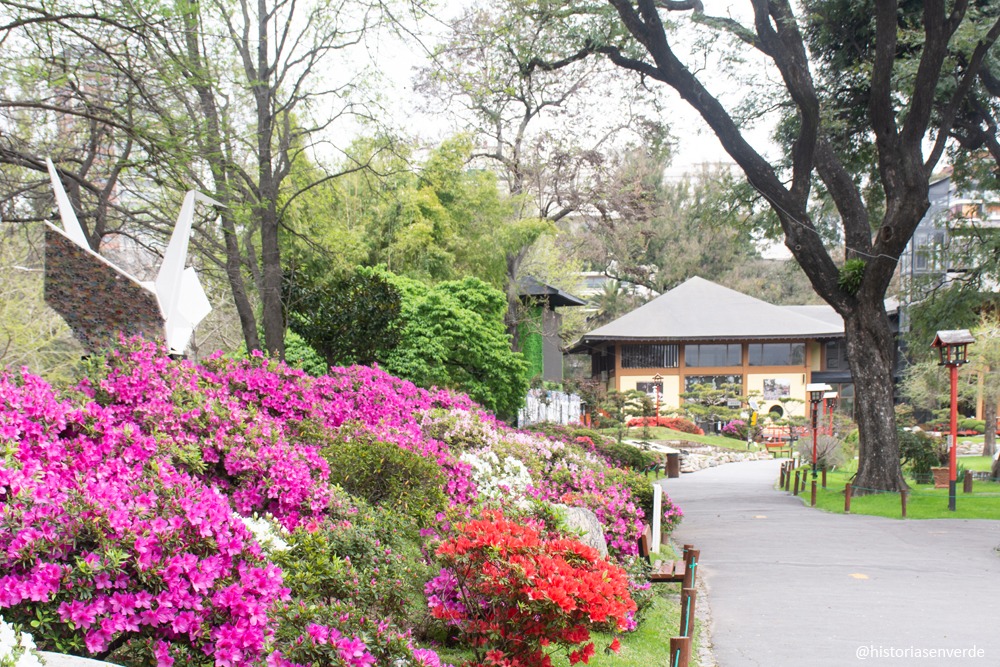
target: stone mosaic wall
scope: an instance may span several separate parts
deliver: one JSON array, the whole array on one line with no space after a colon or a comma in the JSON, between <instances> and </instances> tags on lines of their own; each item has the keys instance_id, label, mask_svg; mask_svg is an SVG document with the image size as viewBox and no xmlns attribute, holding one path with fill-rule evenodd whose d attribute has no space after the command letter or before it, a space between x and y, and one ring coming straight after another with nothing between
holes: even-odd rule
<instances>
[{"instance_id":1,"label":"stone mosaic wall","mask_svg":"<svg viewBox=\"0 0 1000 667\"><path fill-rule=\"evenodd\" d=\"M45 234L45 301L62 316L77 338L88 351L95 352L105 348L117 341L119 334L128 336L140 334L150 340L162 340L164 335L164 323L155 293L93 253L80 247L55 228L48 225Z\"/></svg>"}]
</instances>

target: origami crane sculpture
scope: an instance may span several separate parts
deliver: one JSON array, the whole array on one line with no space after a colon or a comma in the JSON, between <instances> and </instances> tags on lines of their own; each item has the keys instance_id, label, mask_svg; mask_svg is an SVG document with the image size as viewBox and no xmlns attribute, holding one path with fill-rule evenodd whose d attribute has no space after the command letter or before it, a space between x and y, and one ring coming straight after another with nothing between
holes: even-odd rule
<instances>
[{"instance_id":1,"label":"origami crane sculpture","mask_svg":"<svg viewBox=\"0 0 1000 667\"><path fill-rule=\"evenodd\" d=\"M91 248L51 160L46 159L62 223L62 230L47 222L45 237L45 300L64 318L76 336L89 351L98 351L115 343L119 334L129 336L138 334L165 341L171 354L183 354L197 325L212 309L193 267L185 268L196 200L218 205L215 201L195 191L187 192L154 284L143 282L107 260Z\"/></svg>"}]
</instances>

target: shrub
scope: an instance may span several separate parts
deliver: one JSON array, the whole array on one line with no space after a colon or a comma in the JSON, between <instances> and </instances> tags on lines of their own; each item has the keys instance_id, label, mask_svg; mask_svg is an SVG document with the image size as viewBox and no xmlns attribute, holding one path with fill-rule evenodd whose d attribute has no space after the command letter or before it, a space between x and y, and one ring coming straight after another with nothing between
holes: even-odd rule
<instances>
[{"instance_id":1,"label":"shrub","mask_svg":"<svg viewBox=\"0 0 1000 667\"><path fill-rule=\"evenodd\" d=\"M216 662L252 662L262 658L270 627L266 611L285 596L280 570L268 563L225 497L157 455L156 440L140 433L132 423L116 424L108 410L92 405L86 410L70 410L38 378L24 377L20 388L5 378L0 382L8 436L16 435L18 446L8 450L0 466L0 483L9 501L0 506L0 551L7 556L0 582L0 606L9 620L33 627L40 647L67 653L105 655L127 643L143 644L163 655L162 662L181 656L214 656Z\"/></svg>"},{"instance_id":2,"label":"shrub","mask_svg":"<svg viewBox=\"0 0 1000 667\"><path fill-rule=\"evenodd\" d=\"M845 444L837 438L823 434L817 436L817 467L822 470L831 470L845 463L847 456ZM796 444L796 450L800 455L802 461L807 462L811 465L812 457L812 436L808 438L800 438Z\"/></svg>"},{"instance_id":3,"label":"shrub","mask_svg":"<svg viewBox=\"0 0 1000 667\"><path fill-rule=\"evenodd\" d=\"M422 582L428 578L429 571L417 542L418 534L412 518L388 509L366 507L362 505L353 517L336 521L320 526L299 528L287 538L289 549L274 554L273 558L283 571L285 584L296 599L322 605L334 604L339 600L350 601L356 613L386 620L403 627L423 622L425 602L422 593Z\"/></svg>"},{"instance_id":4,"label":"shrub","mask_svg":"<svg viewBox=\"0 0 1000 667\"><path fill-rule=\"evenodd\" d=\"M688 419L681 417L668 417L661 416L657 417L647 417L631 419L628 423L629 427L643 426L645 425L662 427L691 434L700 435L704 435L704 430L700 428Z\"/></svg>"},{"instance_id":5,"label":"shrub","mask_svg":"<svg viewBox=\"0 0 1000 667\"><path fill-rule=\"evenodd\" d=\"M673 503L673 501L664 493L661 500L662 506L661 531L666 534L670 534L679 526L683 519L684 514L680 507Z\"/></svg>"},{"instance_id":6,"label":"shrub","mask_svg":"<svg viewBox=\"0 0 1000 667\"><path fill-rule=\"evenodd\" d=\"M371 433L355 424L349 424L342 427L334 441L322 449L322 455L330 467L330 481L339 485L350 494L363 499L373 505L394 508L399 512L415 517L420 526L430 525L436 514L447 507L447 498L443 490L445 479L440 467L434 460L423 457L419 453L402 449L397 444L380 440Z\"/></svg>"},{"instance_id":7,"label":"shrub","mask_svg":"<svg viewBox=\"0 0 1000 667\"><path fill-rule=\"evenodd\" d=\"M944 465L947 461L947 450L943 441L933 437L922 431L912 431L901 429L898 432L901 462L903 466L908 468L913 475L929 475L932 467Z\"/></svg>"},{"instance_id":8,"label":"shrub","mask_svg":"<svg viewBox=\"0 0 1000 667\"><path fill-rule=\"evenodd\" d=\"M604 456L611 464L628 468L633 470L644 471L656 462L655 455L626 443L619 443L613 440L602 439L601 442L594 441L594 448Z\"/></svg>"},{"instance_id":9,"label":"shrub","mask_svg":"<svg viewBox=\"0 0 1000 667\"><path fill-rule=\"evenodd\" d=\"M733 419L726 424L722 429L721 432L723 436L740 440L746 441L748 433L748 428L746 422L741 419Z\"/></svg>"},{"instance_id":10,"label":"shrub","mask_svg":"<svg viewBox=\"0 0 1000 667\"><path fill-rule=\"evenodd\" d=\"M637 606L628 593L628 576L623 569L599 557L596 550L572 539L539 533L538 527L510 521L498 512L488 512L480 519L456 525L453 535L437 548L436 555L445 569L427 585L428 603L434 617L458 630L465 644L473 647L475 658L469 665L500 665L526 667L551 665L550 652L560 649L570 652L570 663L586 662L595 651L589 635L592 630L615 632L627 630ZM609 648L617 651L617 638Z\"/></svg>"},{"instance_id":11,"label":"shrub","mask_svg":"<svg viewBox=\"0 0 1000 667\"><path fill-rule=\"evenodd\" d=\"M553 471L542 492L545 499L588 508L594 512L604 528L610 554L620 561L638 553L637 542L643 528L644 513L629 489L624 483L613 483L601 472L585 469L572 470L564 468Z\"/></svg>"},{"instance_id":12,"label":"shrub","mask_svg":"<svg viewBox=\"0 0 1000 667\"><path fill-rule=\"evenodd\" d=\"M978 434L982 434L985 433L985 421L972 418L964 418L959 420L958 421L957 426L958 430L965 431L972 431Z\"/></svg>"}]
</instances>

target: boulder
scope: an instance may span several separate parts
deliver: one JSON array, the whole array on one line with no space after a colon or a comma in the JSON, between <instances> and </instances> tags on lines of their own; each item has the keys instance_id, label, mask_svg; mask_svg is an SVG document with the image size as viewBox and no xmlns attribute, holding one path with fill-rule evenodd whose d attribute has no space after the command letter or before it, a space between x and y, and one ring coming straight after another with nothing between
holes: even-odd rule
<instances>
[{"instance_id":1,"label":"boulder","mask_svg":"<svg viewBox=\"0 0 1000 667\"><path fill-rule=\"evenodd\" d=\"M566 528L570 533L579 534L581 542L596 549L602 557L608 557L608 550L603 527L594 512L589 509L580 507L572 507L558 503L554 506L562 510L565 518L564 522Z\"/></svg>"}]
</instances>

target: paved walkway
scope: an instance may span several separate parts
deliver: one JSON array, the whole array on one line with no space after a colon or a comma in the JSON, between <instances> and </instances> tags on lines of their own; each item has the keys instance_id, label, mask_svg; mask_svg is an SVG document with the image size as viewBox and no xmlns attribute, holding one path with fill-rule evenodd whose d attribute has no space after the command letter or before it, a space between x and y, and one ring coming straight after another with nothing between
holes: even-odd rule
<instances>
[{"instance_id":1,"label":"paved walkway","mask_svg":"<svg viewBox=\"0 0 1000 667\"><path fill-rule=\"evenodd\" d=\"M897 520L866 516L830 514L809 508L799 499L773 489L781 465L776 460L729 464L660 482L669 496L682 506L686 517L675 533L677 543L694 543L701 551L700 579L706 585L712 616L711 635L718 667L842 667L854 665L917 667L1000 665L1000 522L980 520Z\"/></svg>"}]
</instances>

